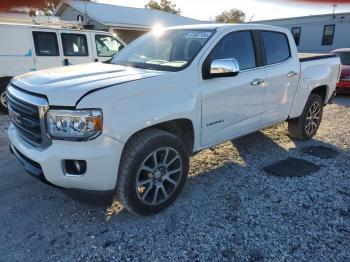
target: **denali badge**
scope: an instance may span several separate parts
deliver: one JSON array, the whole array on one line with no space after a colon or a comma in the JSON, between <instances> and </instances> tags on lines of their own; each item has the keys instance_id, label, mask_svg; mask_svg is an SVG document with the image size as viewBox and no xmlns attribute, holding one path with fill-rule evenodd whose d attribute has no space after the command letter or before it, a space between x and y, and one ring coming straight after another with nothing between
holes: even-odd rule
<instances>
[{"instance_id":1,"label":"denali badge","mask_svg":"<svg viewBox=\"0 0 350 262\"><path fill-rule=\"evenodd\" d=\"M207 127L217 124L225 122L224 121L224 119L220 120L214 122L208 123L206 125Z\"/></svg>"}]
</instances>

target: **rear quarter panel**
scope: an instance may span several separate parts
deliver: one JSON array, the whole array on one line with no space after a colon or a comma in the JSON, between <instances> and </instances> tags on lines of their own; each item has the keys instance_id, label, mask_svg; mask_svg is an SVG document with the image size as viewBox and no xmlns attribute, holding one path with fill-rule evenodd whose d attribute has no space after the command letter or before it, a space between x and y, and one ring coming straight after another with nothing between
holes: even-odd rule
<instances>
[{"instance_id":1,"label":"rear quarter panel","mask_svg":"<svg viewBox=\"0 0 350 262\"><path fill-rule=\"evenodd\" d=\"M301 73L298 87L293 103L289 116L289 118L295 118L301 115L307 100L312 90L320 86L324 86L327 90L326 91L325 105L326 104L334 91L339 77L340 65L340 59L337 57L333 57L331 58L327 58L315 60L300 62L301 69Z\"/></svg>"}]
</instances>

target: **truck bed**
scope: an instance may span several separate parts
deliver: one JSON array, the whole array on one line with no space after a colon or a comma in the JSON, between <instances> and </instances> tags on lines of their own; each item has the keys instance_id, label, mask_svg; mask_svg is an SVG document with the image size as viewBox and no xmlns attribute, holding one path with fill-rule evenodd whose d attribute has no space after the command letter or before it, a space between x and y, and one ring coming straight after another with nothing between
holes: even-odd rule
<instances>
[{"instance_id":1,"label":"truck bed","mask_svg":"<svg viewBox=\"0 0 350 262\"><path fill-rule=\"evenodd\" d=\"M329 58L338 56L336 54L328 53L299 53L299 58L300 62L308 61L313 60L314 60Z\"/></svg>"}]
</instances>

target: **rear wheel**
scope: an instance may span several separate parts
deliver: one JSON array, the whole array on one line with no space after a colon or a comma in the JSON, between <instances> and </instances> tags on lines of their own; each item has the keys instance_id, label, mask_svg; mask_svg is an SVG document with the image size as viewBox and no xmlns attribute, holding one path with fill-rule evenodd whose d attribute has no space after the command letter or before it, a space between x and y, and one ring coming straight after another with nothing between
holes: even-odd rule
<instances>
[{"instance_id":1,"label":"rear wheel","mask_svg":"<svg viewBox=\"0 0 350 262\"><path fill-rule=\"evenodd\" d=\"M7 103L6 90L6 86L0 86L0 111L3 112L7 112Z\"/></svg>"},{"instance_id":2,"label":"rear wheel","mask_svg":"<svg viewBox=\"0 0 350 262\"><path fill-rule=\"evenodd\" d=\"M148 215L156 213L168 207L176 198L181 191L188 175L189 157L184 144L178 137L170 133L160 130L146 130L132 138L127 144L122 156L118 176L118 180L116 188L116 197L127 210L135 214L144 215Z\"/></svg>"},{"instance_id":3,"label":"rear wheel","mask_svg":"<svg viewBox=\"0 0 350 262\"><path fill-rule=\"evenodd\" d=\"M288 120L288 129L291 136L298 139L307 140L312 138L316 134L319 127L322 119L323 109L324 104L321 96L317 94L311 94L306 104L302 114L299 118Z\"/></svg>"}]
</instances>

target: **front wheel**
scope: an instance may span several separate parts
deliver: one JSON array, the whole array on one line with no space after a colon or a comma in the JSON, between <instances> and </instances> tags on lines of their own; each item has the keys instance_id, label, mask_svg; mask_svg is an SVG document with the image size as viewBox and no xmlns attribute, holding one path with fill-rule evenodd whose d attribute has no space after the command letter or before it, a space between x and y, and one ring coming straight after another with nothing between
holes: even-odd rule
<instances>
[{"instance_id":1,"label":"front wheel","mask_svg":"<svg viewBox=\"0 0 350 262\"><path fill-rule=\"evenodd\" d=\"M6 90L6 86L0 86L0 111L2 112L6 112L7 110L7 103Z\"/></svg>"},{"instance_id":2,"label":"front wheel","mask_svg":"<svg viewBox=\"0 0 350 262\"><path fill-rule=\"evenodd\" d=\"M288 120L288 130L291 136L298 139L304 140L308 140L312 138L316 134L319 127L322 119L323 109L324 104L321 96L317 94L311 94L300 117L295 119Z\"/></svg>"},{"instance_id":3,"label":"front wheel","mask_svg":"<svg viewBox=\"0 0 350 262\"><path fill-rule=\"evenodd\" d=\"M148 215L156 213L168 207L176 198L181 191L185 183L188 174L189 162L189 157L185 146L181 140L176 136L170 133L160 130L146 130L134 136L127 144L122 155L118 176L116 188L116 197L127 210L135 214L142 215Z\"/></svg>"}]
</instances>

